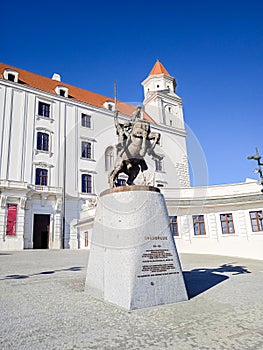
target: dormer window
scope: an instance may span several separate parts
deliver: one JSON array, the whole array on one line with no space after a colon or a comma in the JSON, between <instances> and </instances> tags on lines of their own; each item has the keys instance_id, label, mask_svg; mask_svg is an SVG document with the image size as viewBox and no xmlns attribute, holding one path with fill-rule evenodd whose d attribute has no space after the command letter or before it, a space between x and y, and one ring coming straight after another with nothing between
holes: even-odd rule
<instances>
[{"instance_id":1,"label":"dormer window","mask_svg":"<svg viewBox=\"0 0 263 350\"><path fill-rule=\"evenodd\" d=\"M19 73L13 70L9 69L5 69L3 75L4 79L5 79L12 82L18 82L18 77Z\"/></svg>"},{"instance_id":2,"label":"dormer window","mask_svg":"<svg viewBox=\"0 0 263 350\"><path fill-rule=\"evenodd\" d=\"M115 109L115 103L111 101L107 101L104 103L104 107L111 111L114 111Z\"/></svg>"},{"instance_id":3,"label":"dormer window","mask_svg":"<svg viewBox=\"0 0 263 350\"><path fill-rule=\"evenodd\" d=\"M63 86L58 86L55 88L55 92L58 93L56 94L62 97L68 97L68 88Z\"/></svg>"},{"instance_id":4,"label":"dormer window","mask_svg":"<svg viewBox=\"0 0 263 350\"><path fill-rule=\"evenodd\" d=\"M8 80L14 82L15 82L15 75L11 73L8 73Z\"/></svg>"}]
</instances>

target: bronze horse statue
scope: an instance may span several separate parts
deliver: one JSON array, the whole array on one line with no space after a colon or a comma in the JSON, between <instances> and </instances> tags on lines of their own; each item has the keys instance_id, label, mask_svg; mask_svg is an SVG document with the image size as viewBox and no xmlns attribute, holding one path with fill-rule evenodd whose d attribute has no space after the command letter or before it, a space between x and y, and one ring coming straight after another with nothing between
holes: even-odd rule
<instances>
[{"instance_id":1,"label":"bronze horse statue","mask_svg":"<svg viewBox=\"0 0 263 350\"><path fill-rule=\"evenodd\" d=\"M144 159L146 154L150 155L155 159L161 160L164 157L158 155L153 151L160 138L160 133L151 132L150 128L150 124L141 118L141 107L137 107L137 108L133 115L132 121L122 125L118 122L118 111L115 111L114 120L115 118L115 125L119 141L117 145L117 152L118 158L116 166L110 174L109 179L110 187L114 187L117 185L118 175L121 173L125 173L128 177L127 184L131 186L141 169L142 172L148 169L148 167Z\"/></svg>"}]
</instances>

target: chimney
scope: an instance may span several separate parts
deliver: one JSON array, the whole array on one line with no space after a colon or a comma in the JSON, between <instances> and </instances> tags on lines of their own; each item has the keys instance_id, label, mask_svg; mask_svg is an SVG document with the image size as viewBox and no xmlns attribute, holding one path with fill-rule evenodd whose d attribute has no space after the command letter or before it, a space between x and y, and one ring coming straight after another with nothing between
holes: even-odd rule
<instances>
[{"instance_id":1,"label":"chimney","mask_svg":"<svg viewBox=\"0 0 263 350\"><path fill-rule=\"evenodd\" d=\"M61 77L60 74L56 73L54 73L52 77L52 79L57 81L61 81Z\"/></svg>"}]
</instances>

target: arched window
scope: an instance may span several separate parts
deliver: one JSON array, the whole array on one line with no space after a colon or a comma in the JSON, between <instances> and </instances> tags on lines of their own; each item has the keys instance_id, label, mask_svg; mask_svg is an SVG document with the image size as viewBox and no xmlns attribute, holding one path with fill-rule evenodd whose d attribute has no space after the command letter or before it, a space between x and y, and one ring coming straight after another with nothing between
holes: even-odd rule
<instances>
[{"instance_id":1,"label":"arched window","mask_svg":"<svg viewBox=\"0 0 263 350\"><path fill-rule=\"evenodd\" d=\"M108 171L112 170L114 166L114 148L111 146L110 146L106 149L105 154L105 170Z\"/></svg>"}]
</instances>

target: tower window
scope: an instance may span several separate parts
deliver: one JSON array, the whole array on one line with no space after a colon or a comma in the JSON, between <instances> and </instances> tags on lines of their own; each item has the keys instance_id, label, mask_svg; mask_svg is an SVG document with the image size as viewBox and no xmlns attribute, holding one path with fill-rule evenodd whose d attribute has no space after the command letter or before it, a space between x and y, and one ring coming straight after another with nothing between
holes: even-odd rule
<instances>
[{"instance_id":1,"label":"tower window","mask_svg":"<svg viewBox=\"0 0 263 350\"><path fill-rule=\"evenodd\" d=\"M170 122L170 126L173 126L173 123L171 119Z\"/></svg>"},{"instance_id":2,"label":"tower window","mask_svg":"<svg viewBox=\"0 0 263 350\"><path fill-rule=\"evenodd\" d=\"M171 107L168 107L168 112L171 113Z\"/></svg>"},{"instance_id":3,"label":"tower window","mask_svg":"<svg viewBox=\"0 0 263 350\"><path fill-rule=\"evenodd\" d=\"M159 88L159 85L157 85L157 88Z\"/></svg>"}]
</instances>

